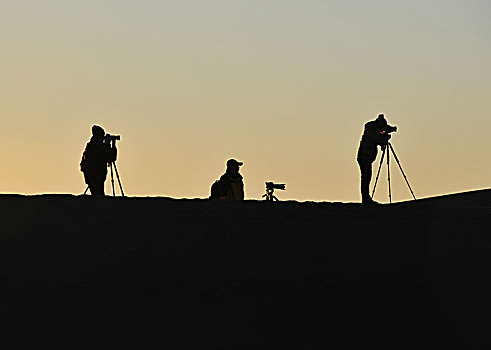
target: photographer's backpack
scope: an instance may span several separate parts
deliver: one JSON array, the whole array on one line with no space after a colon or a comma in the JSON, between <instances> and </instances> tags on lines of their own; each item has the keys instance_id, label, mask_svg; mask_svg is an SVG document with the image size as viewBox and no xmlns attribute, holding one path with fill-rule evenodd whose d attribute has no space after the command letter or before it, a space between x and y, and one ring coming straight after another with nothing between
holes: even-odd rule
<instances>
[{"instance_id":1,"label":"photographer's backpack","mask_svg":"<svg viewBox=\"0 0 491 350\"><path fill-rule=\"evenodd\" d=\"M217 180L212 184L209 199L218 199L221 197L226 195L228 190L227 185L222 181L221 180Z\"/></svg>"}]
</instances>

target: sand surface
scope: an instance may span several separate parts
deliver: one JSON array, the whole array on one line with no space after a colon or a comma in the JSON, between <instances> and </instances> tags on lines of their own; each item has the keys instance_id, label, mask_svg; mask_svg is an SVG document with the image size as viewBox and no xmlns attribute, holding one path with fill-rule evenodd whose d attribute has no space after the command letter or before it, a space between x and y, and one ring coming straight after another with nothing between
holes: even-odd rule
<instances>
[{"instance_id":1,"label":"sand surface","mask_svg":"<svg viewBox=\"0 0 491 350\"><path fill-rule=\"evenodd\" d=\"M419 210L413 202L369 208L357 204L244 201L239 203L159 198L96 198L65 195L22 196L0 195L2 226L0 233L0 316L3 322L1 348L42 348L87 349L107 348L214 349L487 349L491 348L491 221L491 190L484 190L420 201Z\"/></svg>"}]
</instances>

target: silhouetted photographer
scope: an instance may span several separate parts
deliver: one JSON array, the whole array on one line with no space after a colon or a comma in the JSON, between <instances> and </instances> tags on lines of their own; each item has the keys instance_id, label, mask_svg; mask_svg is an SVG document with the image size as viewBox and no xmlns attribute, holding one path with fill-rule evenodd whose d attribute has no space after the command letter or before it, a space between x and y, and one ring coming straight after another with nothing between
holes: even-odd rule
<instances>
[{"instance_id":1,"label":"silhouetted photographer","mask_svg":"<svg viewBox=\"0 0 491 350\"><path fill-rule=\"evenodd\" d=\"M379 114L376 120L367 122L364 127L364 131L358 151L357 158L361 173L361 188L362 204L378 204L371 197L369 193L369 188L372 175L372 164L375 160L377 156L377 147L380 146L384 151L391 137L390 133L397 131L397 127L388 125L388 124L383 114Z\"/></svg>"},{"instance_id":2,"label":"silhouetted photographer","mask_svg":"<svg viewBox=\"0 0 491 350\"><path fill-rule=\"evenodd\" d=\"M212 185L210 199L235 200L244 200L244 189L243 178L239 171L239 167L244 164L234 159L229 159L226 164L227 164L227 168L225 173Z\"/></svg>"},{"instance_id":3,"label":"silhouetted photographer","mask_svg":"<svg viewBox=\"0 0 491 350\"><path fill-rule=\"evenodd\" d=\"M87 144L80 164L81 170L84 174L85 182L88 186L92 195L100 195L104 196L104 183L106 179L108 165L112 164L116 159L117 155L117 149L115 143L121 137L112 135L106 135L104 130L100 126L94 125L92 128L92 136L90 140Z\"/></svg>"}]
</instances>

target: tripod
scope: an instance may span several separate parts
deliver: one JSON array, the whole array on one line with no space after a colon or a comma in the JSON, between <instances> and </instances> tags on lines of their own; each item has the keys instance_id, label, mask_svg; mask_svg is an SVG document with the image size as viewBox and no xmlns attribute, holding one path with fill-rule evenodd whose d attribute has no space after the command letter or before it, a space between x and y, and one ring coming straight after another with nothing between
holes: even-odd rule
<instances>
[{"instance_id":1,"label":"tripod","mask_svg":"<svg viewBox=\"0 0 491 350\"><path fill-rule=\"evenodd\" d=\"M371 197L373 198L377 184L380 172L384 159L385 153L387 156L387 166L388 184L389 202L392 203L391 189L390 168L390 153L386 149L390 149L396 161L405 180L408 186L414 200L416 201L416 198L412 189L403 170L398 158L391 143L387 142L387 144L383 147L383 151L378 170L374 186Z\"/></svg>"},{"instance_id":2,"label":"tripod","mask_svg":"<svg viewBox=\"0 0 491 350\"><path fill-rule=\"evenodd\" d=\"M125 197L121 182L117 168L115 161L114 161L110 163L111 174L112 192L114 197L115 195L114 178L113 169L113 167L116 174L122 197ZM83 194L84 195L86 194L89 188L89 186L87 186L87 187Z\"/></svg>"},{"instance_id":3,"label":"tripod","mask_svg":"<svg viewBox=\"0 0 491 350\"><path fill-rule=\"evenodd\" d=\"M125 197L121 182L117 168L115 161L114 161L110 163L111 173L112 192L114 197L115 195L114 180L113 169L113 167L117 177L117 178L120 189L121 195L123 197Z\"/></svg>"},{"instance_id":4,"label":"tripod","mask_svg":"<svg viewBox=\"0 0 491 350\"><path fill-rule=\"evenodd\" d=\"M266 201L275 201L273 200L279 201L277 197L275 196L274 195L274 188L267 188L266 190L266 194L265 194L261 197L265 198Z\"/></svg>"}]
</instances>

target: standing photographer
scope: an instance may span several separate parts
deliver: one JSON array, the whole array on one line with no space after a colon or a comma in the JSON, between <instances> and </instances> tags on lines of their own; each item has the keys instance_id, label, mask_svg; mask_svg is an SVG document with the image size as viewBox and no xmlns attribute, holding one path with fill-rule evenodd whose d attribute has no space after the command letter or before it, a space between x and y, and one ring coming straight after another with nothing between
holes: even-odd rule
<instances>
[{"instance_id":1,"label":"standing photographer","mask_svg":"<svg viewBox=\"0 0 491 350\"><path fill-rule=\"evenodd\" d=\"M92 128L92 135L91 140L87 144L80 164L81 170L84 174L85 182L88 186L92 195L100 195L104 196L104 183L106 179L108 163L115 161L117 156L117 151L114 139L105 139L105 131L100 126L94 125Z\"/></svg>"},{"instance_id":2,"label":"standing photographer","mask_svg":"<svg viewBox=\"0 0 491 350\"><path fill-rule=\"evenodd\" d=\"M383 150L391 137L389 133L396 130L396 127L389 126L383 114L379 114L376 120L367 122L364 127L364 132L361 139L358 151L357 158L361 173L361 188L362 204L378 204L370 197L369 188L372 175L372 164L375 160L377 155L377 146L381 146Z\"/></svg>"}]
</instances>

